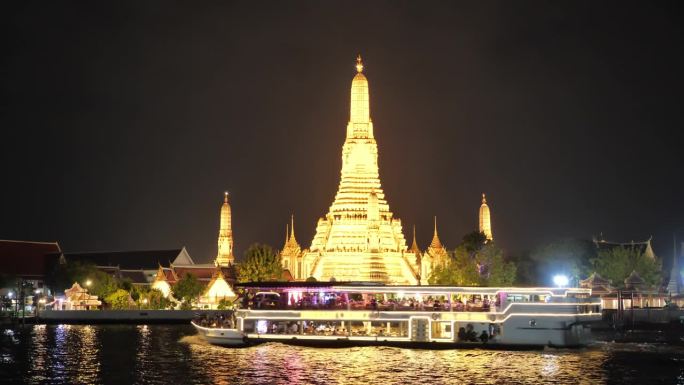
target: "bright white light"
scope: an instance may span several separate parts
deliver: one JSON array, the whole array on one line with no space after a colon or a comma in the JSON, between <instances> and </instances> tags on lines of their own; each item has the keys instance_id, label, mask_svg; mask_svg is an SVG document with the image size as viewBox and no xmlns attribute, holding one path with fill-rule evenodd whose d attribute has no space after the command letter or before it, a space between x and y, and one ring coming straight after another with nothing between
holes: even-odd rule
<instances>
[{"instance_id":1,"label":"bright white light","mask_svg":"<svg viewBox=\"0 0 684 385\"><path fill-rule=\"evenodd\" d=\"M12 292L9 292L8 295L9 298L12 298L13 294Z\"/></svg>"},{"instance_id":2,"label":"bright white light","mask_svg":"<svg viewBox=\"0 0 684 385\"><path fill-rule=\"evenodd\" d=\"M257 333L262 334L266 334L268 330L268 324L266 320L258 320L256 325Z\"/></svg>"},{"instance_id":3,"label":"bright white light","mask_svg":"<svg viewBox=\"0 0 684 385\"><path fill-rule=\"evenodd\" d=\"M555 285L559 287L563 287L568 285L569 281L568 277L564 275L556 275L553 277L553 281Z\"/></svg>"}]
</instances>

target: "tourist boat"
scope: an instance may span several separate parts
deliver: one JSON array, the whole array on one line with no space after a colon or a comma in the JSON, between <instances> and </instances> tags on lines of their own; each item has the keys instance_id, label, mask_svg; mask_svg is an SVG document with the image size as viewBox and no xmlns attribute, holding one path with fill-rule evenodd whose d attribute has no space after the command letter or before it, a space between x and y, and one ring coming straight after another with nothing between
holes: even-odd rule
<instances>
[{"instance_id":1,"label":"tourist boat","mask_svg":"<svg viewBox=\"0 0 684 385\"><path fill-rule=\"evenodd\" d=\"M245 293L238 301L229 323L235 327L226 327L212 319L192 322L200 335L211 344L237 346L270 341L278 341L295 344L340 346L357 345L383 345L417 347L444 347L479 346L512 348L569 347L585 346L590 340L590 324L601 320L601 304L599 299L591 297L591 289L569 288L519 288L424 286L388 286L380 284L321 282L269 282L237 285Z\"/></svg>"}]
</instances>

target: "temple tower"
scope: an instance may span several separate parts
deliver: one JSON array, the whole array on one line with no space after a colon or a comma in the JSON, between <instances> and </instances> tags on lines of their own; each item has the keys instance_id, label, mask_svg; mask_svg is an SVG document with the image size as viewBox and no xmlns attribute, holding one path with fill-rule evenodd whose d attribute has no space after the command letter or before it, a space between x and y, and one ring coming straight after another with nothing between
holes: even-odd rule
<instances>
[{"instance_id":1,"label":"temple tower","mask_svg":"<svg viewBox=\"0 0 684 385\"><path fill-rule=\"evenodd\" d=\"M438 265L442 266L446 265L449 260L448 252L445 246L441 242L438 235L437 226L437 221L435 216L434 221L434 229L433 238L426 252L429 257L430 262L433 268Z\"/></svg>"},{"instance_id":2,"label":"temple tower","mask_svg":"<svg viewBox=\"0 0 684 385\"><path fill-rule=\"evenodd\" d=\"M233 240L231 220L231 208L228 199L228 192L225 192L223 205L221 206L220 213L220 226L218 238L218 252L215 261L215 265L220 266L228 266L234 263L233 248Z\"/></svg>"},{"instance_id":3,"label":"temple tower","mask_svg":"<svg viewBox=\"0 0 684 385\"><path fill-rule=\"evenodd\" d=\"M297 241L295 236L294 223L294 218L292 215L289 230L286 224L286 234L284 246L280 253L283 268L289 271L293 277L298 277L302 275L301 269L302 261L302 256L303 256L301 247Z\"/></svg>"},{"instance_id":4,"label":"temple tower","mask_svg":"<svg viewBox=\"0 0 684 385\"><path fill-rule=\"evenodd\" d=\"M364 67L359 55L356 65L357 72L352 81L350 96L350 118L347 125L345 141L342 150L341 178L336 196L326 216L318 220L316 231L309 250L304 254L302 274L294 275L298 279L305 279L311 276L319 280L356 281L371 281L402 284L416 284L418 275L413 262L415 256L408 251L400 220L393 217L379 179L378 152L369 105L369 83L363 72Z\"/></svg>"},{"instance_id":5,"label":"temple tower","mask_svg":"<svg viewBox=\"0 0 684 385\"><path fill-rule=\"evenodd\" d=\"M493 239L491 223L490 209L488 207L485 194L483 192L482 197L482 203L479 210L479 232L484 233L487 241L492 241Z\"/></svg>"}]
</instances>

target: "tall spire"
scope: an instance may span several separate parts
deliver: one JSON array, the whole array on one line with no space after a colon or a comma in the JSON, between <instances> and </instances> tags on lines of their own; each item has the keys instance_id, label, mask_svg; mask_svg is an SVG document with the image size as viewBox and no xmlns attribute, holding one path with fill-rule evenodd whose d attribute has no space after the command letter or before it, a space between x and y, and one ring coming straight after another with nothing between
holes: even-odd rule
<instances>
[{"instance_id":1,"label":"tall spire","mask_svg":"<svg viewBox=\"0 0 684 385\"><path fill-rule=\"evenodd\" d=\"M484 233L487 241L492 241L493 239L490 210L487 204L486 197L484 193L482 193L482 203L480 207L479 214L479 232Z\"/></svg>"},{"instance_id":2,"label":"tall spire","mask_svg":"<svg viewBox=\"0 0 684 385\"><path fill-rule=\"evenodd\" d=\"M216 266L228 266L234 262L233 250L232 217L231 208L228 199L228 193L227 190L224 194L224 201L221 207L220 214L220 226L218 240L218 250L215 262Z\"/></svg>"},{"instance_id":3,"label":"tall spire","mask_svg":"<svg viewBox=\"0 0 684 385\"><path fill-rule=\"evenodd\" d=\"M433 238L430 245L431 248L443 248L443 246L438 236L437 225L437 220L435 215L434 220L434 231Z\"/></svg>"},{"instance_id":4,"label":"tall spire","mask_svg":"<svg viewBox=\"0 0 684 385\"><path fill-rule=\"evenodd\" d=\"M295 215L291 214L291 218L290 233L289 240L287 241L292 241L295 243L297 243L295 236L294 223L294 216Z\"/></svg>"},{"instance_id":5,"label":"tall spire","mask_svg":"<svg viewBox=\"0 0 684 385\"><path fill-rule=\"evenodd\" d=\"M364 67L359 54L356 65L357 73L353 79L351 89L350 118L347 133L347 138L373 138L372 122L370 118L369 105L369 88L368 81L362 71Z\"/></svg>"},{"instance_id":6,"label":"tall spire","mask_svg":"<svg viewBox=\"0 0 684 385\"><path fill-rule=\"evenodd\" d=\"M418 244L417 246L416 229L415 225L413 225L413 241L410 249L408 250L414 253L420 253L420 250Z\"/></svg>"},{"instance_id":7,"label":"tall spire","mask_svg":"<svg viewBox=\"0 0 684 385\"><path fill-rule=\"evenodd\" d=\"M286 228L285 237L284 248L286 247L289 241L289 228L287 222L286 224Z\"/></svg>"}]
</instances>

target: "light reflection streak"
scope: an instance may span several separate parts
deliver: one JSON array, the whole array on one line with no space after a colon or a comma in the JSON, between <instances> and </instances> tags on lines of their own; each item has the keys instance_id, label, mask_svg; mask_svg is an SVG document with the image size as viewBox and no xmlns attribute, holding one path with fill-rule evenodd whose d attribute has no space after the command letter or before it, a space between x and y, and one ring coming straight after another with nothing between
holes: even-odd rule
<instances>
[{"instance_id":1,"label":"light reflection streak","mask_svg":"<svg viewBox=\"0 0 684 385\"><path fill-rule=\"evenodd\" d=\"M632 345L603 344L592 348L577 350L568 349L535 351L447 350L418 350L384 347L320 348L290 346L278 343L268 343L248 348L225 348L208 345L194 335L192 329L181 326L108 326L53 326L16 329L12 334L0 330L0 356L12 368L7 382L38 383L135 383L157 384L180 383L207 384L361 384L376 383L400 385L458 383L532 384L641 383L650 376L659 375L662 383L681 382L684 354L679 350L666 350L660 345ZM18 340L18 344L8 343L11 335ZM648 366L658 364L657 371Z\"/></svg>"}]
</instances>

